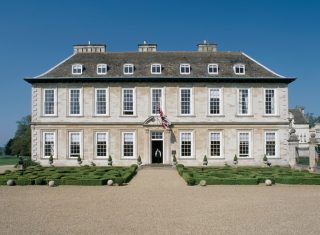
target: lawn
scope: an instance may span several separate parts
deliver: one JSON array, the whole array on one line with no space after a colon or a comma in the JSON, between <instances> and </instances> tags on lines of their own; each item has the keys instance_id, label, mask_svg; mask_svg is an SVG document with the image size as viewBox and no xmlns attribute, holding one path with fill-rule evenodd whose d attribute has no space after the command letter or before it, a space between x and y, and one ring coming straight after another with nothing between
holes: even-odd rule
<instances>
[{"instance_id":1,"label":"lawn","mask_svg":"<svg viewBox=\"0 0 320 235\"><path fill-rule=\"evenodd\" d=\"M109 179L113 180L115 184L121 185L124 183L128 183L136 173L137 169L137 165L133 165L129 167L100 167L92 166L70 167L52 167L32 166L28 167L23 171L16 171L12 172L8 170L4 173L0 173L0 185L6 185L7 180L13 179L17 185L46 185L50 180L54 180L57 185L106 185Z\"/></svg>"},{"instance_id":2,"label":"lawn","mask_svg":"<svg viewBox=\"0 0 320 235\"><path fill-rule=\"evenodd\" d=\"M0 165L16 165L18 162L18 158L15 156L0 156Z\"/></svg>"},{"instance_id":3,"label":"lawn","mask_svg":"<svg viewBox=\"0 0 320 235\"><path fill-rule=\"evenodd\" d=\"M280 167L276 166L270 167L233 167L229 166L221 167L185 167L180 164L177 167L178 172L189 185L193 185L198 184L202 180L206 180L207 185L253 185L261 183L264 183L266 179L270 179L273 183L286 184L301 184L320 185L320 174L316 174L310 173L306 170L301 171L292 169L287 167Z\"/></svg>"}]
</instances>

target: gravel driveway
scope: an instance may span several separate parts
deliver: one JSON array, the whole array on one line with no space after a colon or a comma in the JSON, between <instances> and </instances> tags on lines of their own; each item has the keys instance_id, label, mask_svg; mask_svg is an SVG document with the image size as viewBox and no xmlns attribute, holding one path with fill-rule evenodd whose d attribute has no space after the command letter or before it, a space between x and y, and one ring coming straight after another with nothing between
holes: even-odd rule
<instances>
[{"instance_id":1,"label":"gravel driveway","mask_svg":"<svg viewBox=\"0 0 320 235\"><path fill-rule=\"evenodd\" d=\"M300 186L278 185L267 187L262 185L256 186L210 186L204 187L196 186L190 187L180 178L175 170L165 168L161 169L148 168L139 171L137 176L131 181L129 185L120 187L94 186L81 187L77 186L62 186L54 188L43 186L30 186L0 187L0 234L140 234L299 234L320 234L319 220L320 216L320 186Z\"/></svg>"}]
</instances>

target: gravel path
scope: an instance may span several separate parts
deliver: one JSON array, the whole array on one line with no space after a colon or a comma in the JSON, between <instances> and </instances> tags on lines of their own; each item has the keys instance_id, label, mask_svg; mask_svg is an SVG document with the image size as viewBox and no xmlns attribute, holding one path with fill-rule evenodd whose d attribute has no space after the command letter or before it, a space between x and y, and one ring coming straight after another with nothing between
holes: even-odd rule
<instances>
[{"instance_id":1,"label":"gravel path","mask_svg":"<svg viewBox=\"0 0 320 235\"><path fill-rule=\"evenodd\" d=\"M278 185L270 187L260 186L211 186L203 187L197 186L191 187L186 185L174 169L155 169L140 170L137 176L131 181L129 185L120 187L96 186L81 187L77 186L62 186L54 188L43 186L30 186L0 187L0 234L140 234L299 234L320 234L319 220L320 216L320 186L298 186Z\"/></svg>"}]
</instances>

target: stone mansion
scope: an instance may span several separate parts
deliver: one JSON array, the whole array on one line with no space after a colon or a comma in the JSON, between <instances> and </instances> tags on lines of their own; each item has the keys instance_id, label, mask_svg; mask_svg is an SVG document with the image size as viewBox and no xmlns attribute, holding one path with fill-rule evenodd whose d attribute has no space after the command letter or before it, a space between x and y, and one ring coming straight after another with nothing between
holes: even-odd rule
<instances>
[{"instance_id":1,"label":"stone mansion","mask_svg":"<svg viewBox=\"0 0 320 235\"><path fill-rule=\"evenodd\" d=\"M46 72L36 77L24 79L32 85L32 159L46 165L49 157L53 155L55 165L77 165L77 159L79 155L85 164L106 165L108 156L112 156L114 165L129 165L137 162L137 157L141 156L143 164L161 163L171 164L174 153L178 162L187 165L201 165L205 154L208 159L208 165L232 164L234 155L238 155L239 165L261 165L265 154L274 165L288 165L289 156L288 149L288 84L296 79L284 77L269 69L242 52L219 52L216 45L205 41L197 45L197 51L158 51L156 44L143 43L138 45L138 52L108 52L104 44L93 44L75 45L73 54Z\"/></svg>"}]
</instances>

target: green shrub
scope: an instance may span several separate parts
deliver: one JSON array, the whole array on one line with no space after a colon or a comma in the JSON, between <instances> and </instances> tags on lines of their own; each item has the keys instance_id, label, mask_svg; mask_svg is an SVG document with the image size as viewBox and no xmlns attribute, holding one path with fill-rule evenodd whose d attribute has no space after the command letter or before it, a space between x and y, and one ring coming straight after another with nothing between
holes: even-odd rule
<instances>
[{"instance_id":1,"label":"green shrub","mask_svg":"<svg viewBox=\"0 0 320 235\"><path fill-rule=\"evenodd\" d=\"M61 185L61 183L65 185L79 185L90 186L105 185L106 183L107 182L103 179L66 179L59 182Z\"/></svg>"},{"instance_id":2,"label":"green shrub","mask_svg":"<svg viewBox=\"0 0 320 235\"><path fill-rule=\"evenodd\" d=\"M305 178L289 177L277 177L279 178L275 178L275 183L284 184L295 184L312 185L320 185L320 179L318 178L314 178L308 177L310 178L304 177Z\"/></svg>"},{"instance_id":3,"label":"green shrub","mask_svg":"<svg viewBox=\"0 0 320 235\"><path fill-rule=\"evenodd\" d=\"M47 181L43 178L36 178L34 181L35 185L46 185L47 183Z\"/></svg>"},{"instance_id":4,"label":"green shrub","mask_svg":"<svg viewBox=\"0 0 320 235\"><path fill-rule=\"evenodd\" d=\"M192 186L196 184L196 180L194 178L190 177L186 178L185 179L187 183L187 185Z\"/></svg>"},{"instance_id":5,"label":"green shrub","mask_svg":"<svg viewBox=\"0 0 320 235\"><path fill-rule=\"evenodd\" d=\"M34 183L34 180L27 178L18 178L16 181L16 185L34 185L35 181Z\"/></svg>"}]
</instances>

